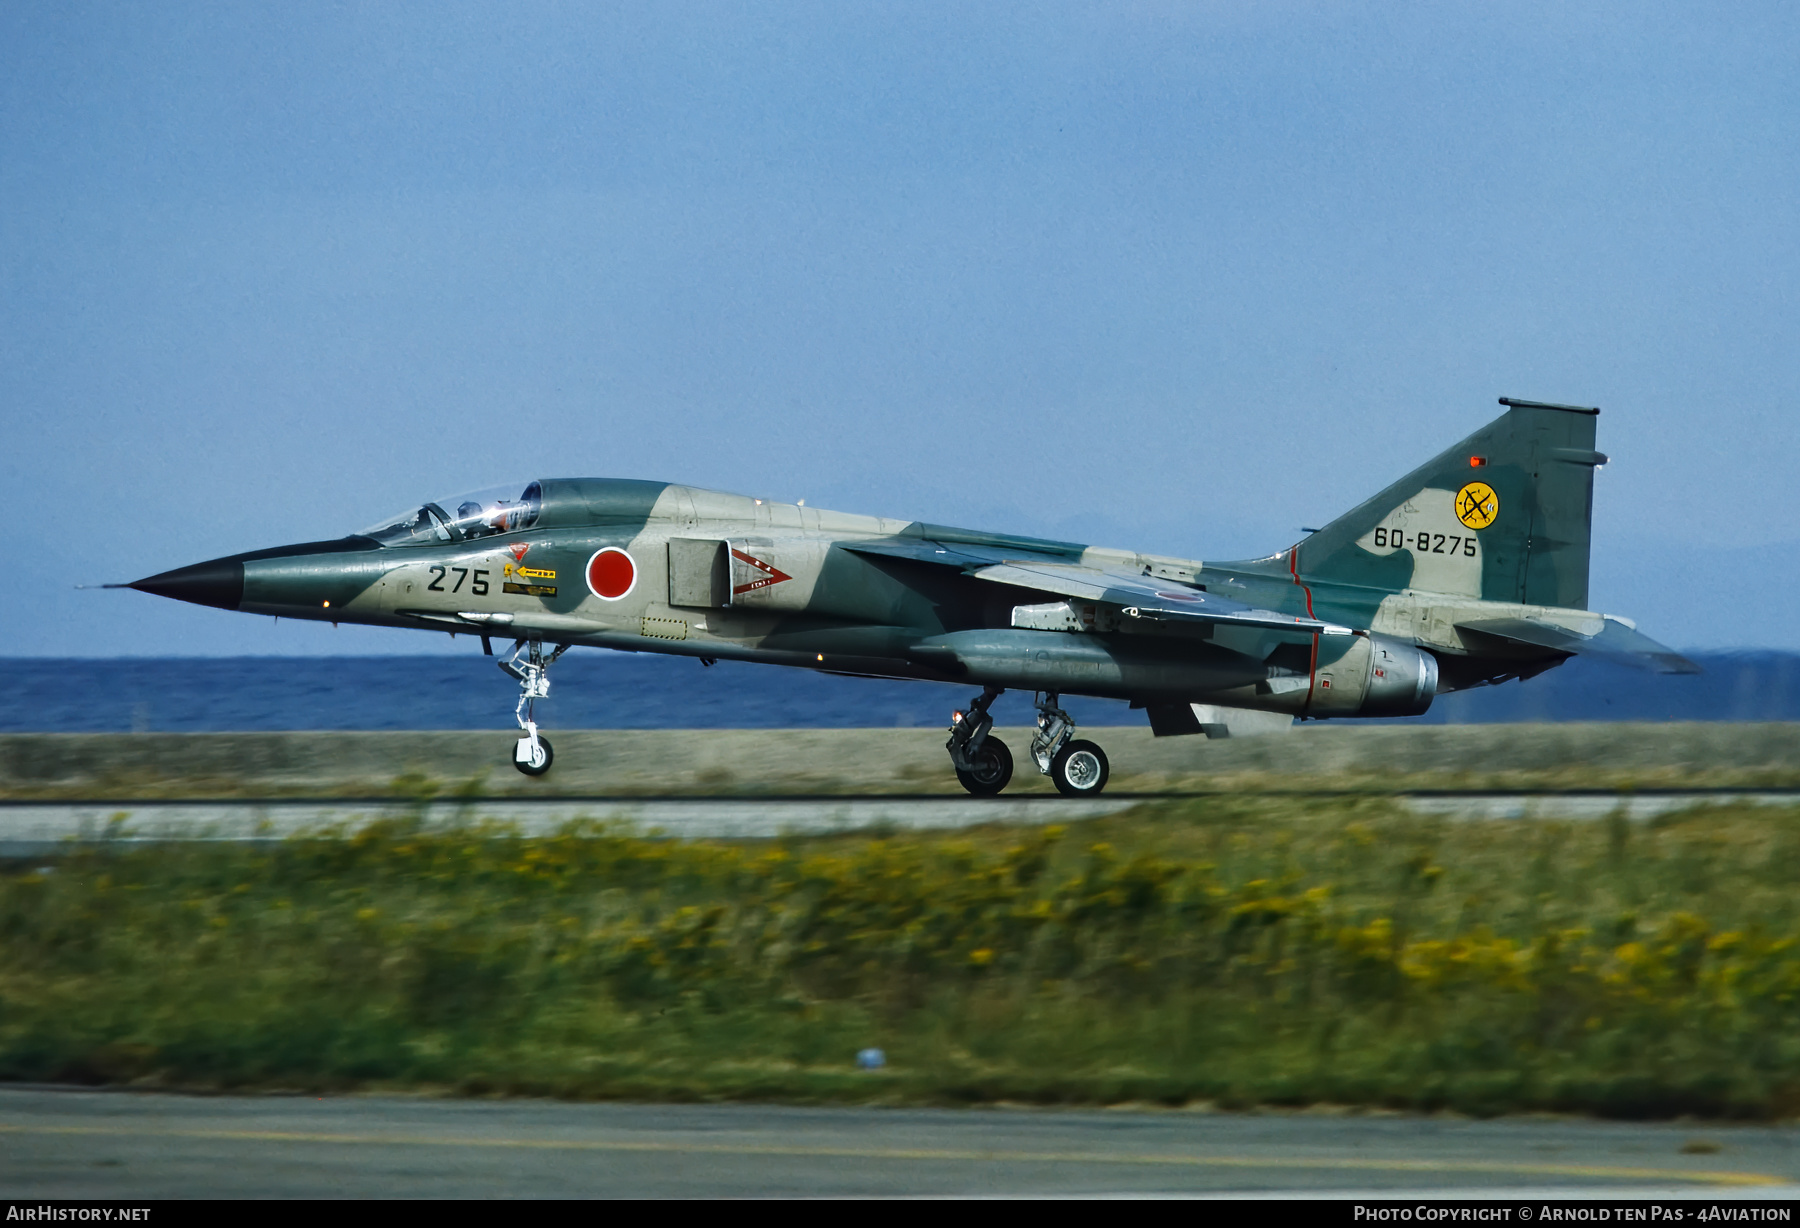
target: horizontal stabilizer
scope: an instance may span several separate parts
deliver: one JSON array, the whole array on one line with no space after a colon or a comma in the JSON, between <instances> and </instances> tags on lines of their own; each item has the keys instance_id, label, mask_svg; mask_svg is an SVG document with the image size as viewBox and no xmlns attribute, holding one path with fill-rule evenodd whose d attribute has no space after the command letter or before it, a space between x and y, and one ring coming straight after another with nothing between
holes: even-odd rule
<instances>
[{"instance_id":1,"label":"horizontal stabilizer","mask_svg":"<svg viewBox=\"0 0 1800 1228\"><path fill-rule=\"evenodd\" d=\"M1586 655L1664 674L1697 674L1702 671L1696 664L1637 631L1622 621L1609 616L1604 618L1601 631L1589 637L1563 627L1532 619L1514 618L1475 620L1456 623L1458 630L1522 645L1576 655Z\"/></svg>"}]
</instances>

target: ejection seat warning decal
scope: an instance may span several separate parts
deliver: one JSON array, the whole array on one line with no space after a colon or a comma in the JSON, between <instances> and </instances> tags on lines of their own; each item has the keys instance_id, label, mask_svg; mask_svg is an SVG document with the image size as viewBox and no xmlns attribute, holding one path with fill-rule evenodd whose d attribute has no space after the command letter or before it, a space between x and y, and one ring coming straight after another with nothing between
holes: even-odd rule
<instances>
[{"instance_id":1,"label":"ejection seat warning decal","mask_svg":"<svg viewBox=\"0 0 1800 1228\"><path fill-rule=\"evenodd\" d=\"M1498 511L1498 497L1492 488L1485 483L1477 481L1463 486L1457 495L1454 506L1458 518L1462 524L1471 529L1484 529L1493 523Z\"/></svg>"},{"instance_id":2,"label":"ejection seat warning decal","mask_svg":"<svg viewBox=\"0 0 1800 1228\"><path fill-rule=\"evenodd\" d=\"M555 580L558 574L552 569L523 567L523 560L530 548L530 543L511 543L504 550L515 560L504 565L503 574L507 577L517 576L521 581L544 580ZM509 593L523 593L542 596L555 596L556 587L525 583L515 583L508 581L503 590Z\"/></svg>"},{"instance_id":3,"label":"ejection seat warning decal","mask_svg":"<svg viewBox=\"0 0 1800 1228\"><path fill-rule=\"evenodd\" d=\"M740 595L786 581L793 577L737 548L731 548L732 557L751 567L757 577L747 582L733 586L733 596Z\"/></svg>"},{"instance_id":4,"label":"ejection seat warning decal","mask_svg":"<svg viewBox=\"0 0 1800 1228\"><path fill-rule=\"evenodd\" d=\"M503 573L508 576L517 575L524 579L556 580L558 574L554 569L527 567L522 565L522 558L528 547L521 545L508 552L515 556L515 561L504 564Z\"/></svg>"}]
</instances>

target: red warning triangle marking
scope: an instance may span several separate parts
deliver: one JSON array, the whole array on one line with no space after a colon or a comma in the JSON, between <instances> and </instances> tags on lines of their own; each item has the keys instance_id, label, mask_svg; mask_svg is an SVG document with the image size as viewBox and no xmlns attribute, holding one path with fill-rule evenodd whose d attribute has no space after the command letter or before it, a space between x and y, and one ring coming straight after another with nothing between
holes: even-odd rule
<instances>
[{"instance_id":1,"label":"red warning triangle marking","mask_svg":"<svg viewBox=\"0 0 1800 1228\"><path fill-rule=\"evenodd\" d=\"M735 585L732 591L735 596L792 579L792 577L769 564L733 547L731 553L733 557L760 571L762 575L748 583Z\"/></svg>"}]
</instances>

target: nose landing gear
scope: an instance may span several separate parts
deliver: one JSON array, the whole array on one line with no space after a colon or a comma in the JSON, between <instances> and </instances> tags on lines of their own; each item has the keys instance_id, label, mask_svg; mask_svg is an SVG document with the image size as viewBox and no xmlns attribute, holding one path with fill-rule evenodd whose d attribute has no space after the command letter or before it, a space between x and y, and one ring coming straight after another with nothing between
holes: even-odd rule
<instances>
[{"instance_id":1,"label":"nose landing gear","mask_svg":"<svg viewBox=\"0 0 1800 1228\"><path fill-rule=\"evenodd\" d=\"M518 771L531 776L541 776L549 770L553 760L553 748L548 739L541 736L534 719L534 700L547 697L549 688L548 669L567 649L567 644L556 647L548 656L544 655L542 640L516 641L510 658L498 663L501 669L520 681L520 696L515 711L516 720L526 735L515 743L513 762Z\"/></svg>"}]
</instances>

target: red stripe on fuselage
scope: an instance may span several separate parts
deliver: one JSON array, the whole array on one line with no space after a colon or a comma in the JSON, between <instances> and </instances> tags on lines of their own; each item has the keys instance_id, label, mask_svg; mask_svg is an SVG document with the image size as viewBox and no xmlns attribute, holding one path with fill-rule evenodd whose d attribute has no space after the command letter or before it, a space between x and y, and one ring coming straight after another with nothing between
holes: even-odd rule
<instances>
[{"instance_id":1,"label":"red stripe on fuselage","mask_svg":"<svg viewBox=\"0 0 1800 1228\"><path fill-rule=\"evenodd\" d=\"M1309 663L1309 687L1307 699L1303 709L1303 716L1310 710L1317 684L1317 667L1319 636L1316 631L1311 638L1311 653ZM1290 549L1290 574L1295 584L1303 589L1307 618L1314 618L1311 589L1299 578L1297 568L1299 544Z\"/></svg>"}]
</instances>

